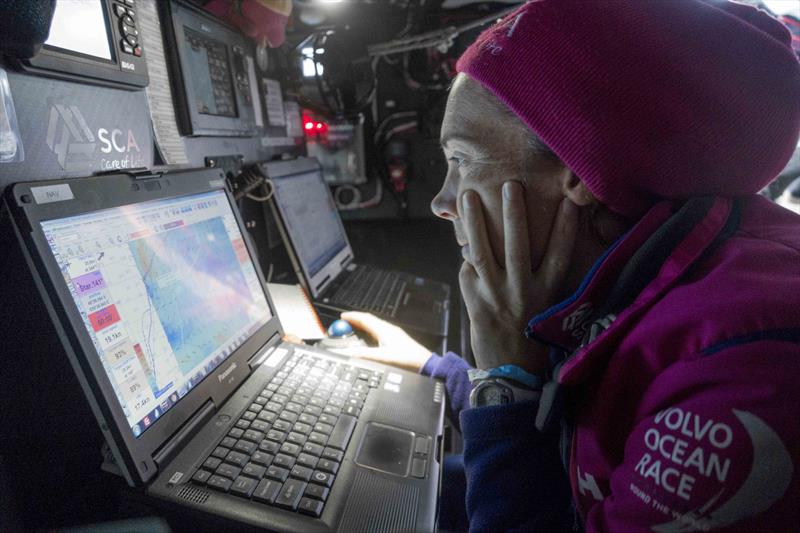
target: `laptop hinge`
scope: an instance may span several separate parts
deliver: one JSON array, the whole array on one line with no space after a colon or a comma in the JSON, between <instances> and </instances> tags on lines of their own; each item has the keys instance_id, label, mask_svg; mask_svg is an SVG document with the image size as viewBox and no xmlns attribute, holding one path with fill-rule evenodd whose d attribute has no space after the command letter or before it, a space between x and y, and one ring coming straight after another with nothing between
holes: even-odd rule
<instances>
[{"instance_id":1,"label":"laptop hinge","mask_svg":"<svg viewBox=\"0 0 800 533\"><path fill-rule=\"evenodd\" d=\"M251 370L258 366L276 347L280 340L280 333L277 332L271 336L265 344L266 349L257 351L248 361L248 365Z\"/></svg>"},{"instance_id":2,"label":"laptop hinge","mask_svg":"<svg viewBox=\"0 0 800 533\"><path fill-rule=\"evenodd\" d=\"M213 415L216 411L216 406L210 398L206 403L202 405L188 421L160 448L156 452L153 457L154 462L160 468L170 460L183 446Z\"/></svg>"}]
</instances>

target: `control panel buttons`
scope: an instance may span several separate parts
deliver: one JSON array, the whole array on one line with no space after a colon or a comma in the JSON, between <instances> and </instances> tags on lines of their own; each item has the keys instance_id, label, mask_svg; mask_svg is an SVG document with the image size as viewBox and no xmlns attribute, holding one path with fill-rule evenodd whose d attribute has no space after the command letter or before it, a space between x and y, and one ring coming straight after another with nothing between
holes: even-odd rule
<instances>
[{"instance_id":1,"label":"control panel buttons","mask_svg":"<svg viewBox=\"0 0 800 533\"><path fill-rule=\"evenodd\" d=\"M118 4L114 4L114 12L116 16L121 17L125 16L127 14L126 9L123 5Z\"/></svg>"},{"instance_id":2,"label":"control panel buttons","mask_svg":"<svg viewBox=\"0 0 800 533\"><path fill-rule=\"evenodd\" d=\"M129 46L136 47L138 44L138 38L134 35L126 35L125 40L131 45Z\"/></svg>"},{"instance_id":3,"label":"control panel buttons","mask_svg":"<svg viewBox=\"0 0 800 533\"><path fill-rule=\"evenodd\" d=\"M138 37L139 33L137 29L127 26L123 24L121 27L121 30L124 36L133 35Z\"/></svg>"},{"instance_id":4,"label":"control panel buttons","mask_svg":"<svg viewBox=\"0 0 800 533\"><path fill-rule=\"evenodd\" d=\"M140 57L142 54L142 50L140 46L136 46L133 51L133 55Z\"/></svg>"},{"instance_id":5,"label":"control panel buttons","mask_svg":"<svg viewBox=\"0 0 800 533\"><path fill-rule=\"evenodd\" d=\"M123 39L120 44L121 46L122 51L128 54L134 54L134 48L132 47Z\"/></svg>"},{"instance_id":6,"label":"control panel buttons","mask_svg":"<svg viewBox=\"0 0 800 533\"><path fill-rule=\"evenodd\" d=\"M122 16L121 21L124 25L131 26L135 26L135 22L133 18L129 15L125 14L127 15Z\"/></svg>"}]
</instances>

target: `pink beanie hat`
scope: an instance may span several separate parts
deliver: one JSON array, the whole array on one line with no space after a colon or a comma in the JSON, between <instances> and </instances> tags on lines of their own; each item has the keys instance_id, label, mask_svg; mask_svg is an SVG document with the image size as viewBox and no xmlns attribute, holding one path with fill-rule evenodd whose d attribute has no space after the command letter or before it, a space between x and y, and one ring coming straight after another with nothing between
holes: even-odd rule
<instances>
[{"instance_id":1,"label":"pink beanie hat","mask_svg":"<svg viewBox=\"0 0 800 533\"><path fill-rule=\"evenodd\" d=\"M623 216L638 217L660 198L674 199L703 195L739 196L757 193L784 168L796 146L800 127L800 66L791 48L789 31L778 21L753 7L726 1L676 0L532 0L483 33L458 60L457 68L484 86L508 106L579 177L600 201Z\"/></svg>"}]
</instances>

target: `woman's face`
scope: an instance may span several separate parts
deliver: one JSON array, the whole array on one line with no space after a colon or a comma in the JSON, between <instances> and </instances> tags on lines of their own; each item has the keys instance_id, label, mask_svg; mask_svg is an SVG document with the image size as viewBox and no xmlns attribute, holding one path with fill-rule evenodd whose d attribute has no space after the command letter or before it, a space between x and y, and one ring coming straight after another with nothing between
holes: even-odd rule
<instances>
[{"instance_id":1,"label":"woman's face","mask_svg":"<svg viewBox=\"0 0 800 533\"><path fill-rule=\"evenodd\" d=\"M504 248L501 189L504 182L512 180L524 183L531 254L532 268L536 268L541 261L558 207L564 196L562 185L566 170L563 165L545 156L534 154L528 143L524 124L502 112L495 97L465 75L458 75L450 93L441 130L441 142L448 165L448 171L442 188L430 204L435 215L453 222L457 242L468 255L466 234L461 223L461 197L466 190L473 190L478 194L482 203L488 234L496 260L503 266L505 257Z\"/></svg>"}]
</instances>

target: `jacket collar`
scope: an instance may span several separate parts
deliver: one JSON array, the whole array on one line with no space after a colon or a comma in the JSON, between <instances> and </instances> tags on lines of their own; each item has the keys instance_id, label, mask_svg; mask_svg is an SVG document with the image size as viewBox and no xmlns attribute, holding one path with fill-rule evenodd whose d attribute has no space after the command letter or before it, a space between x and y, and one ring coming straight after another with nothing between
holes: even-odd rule
<instances>
[{"instance_id":1,"label":"jacket collar","mask_svg":"<svg viewBox=\"0 0 800 533\"><path fill-rule=\"evenodd\" d=\"M671 202L662 202L656 205L627 233L616 242L600 257L572 296L531 319L525 331L526 336L573 354L562 367L558 379L563 383L578 381L588 368L587 353L618 332L645 308L655 302L685 271L714 240L725 224L731 208L730 200L717 198L706 215L679 244L661 268L657 276L641 292L631 305L617 316L612 325L600 334L590 345L581 347L581 340L592 321L597 319L596 310L602 306L621 271L631 257L672 215L675 207Z\"/></svg>"}]
</instances>

